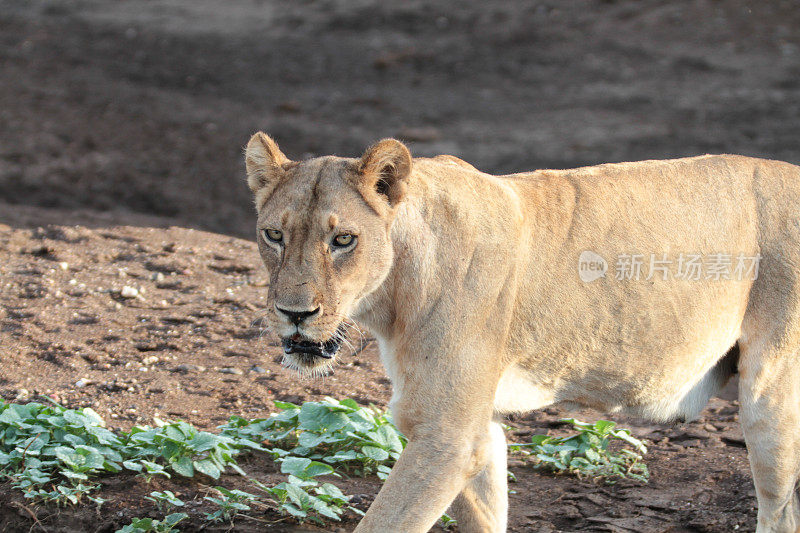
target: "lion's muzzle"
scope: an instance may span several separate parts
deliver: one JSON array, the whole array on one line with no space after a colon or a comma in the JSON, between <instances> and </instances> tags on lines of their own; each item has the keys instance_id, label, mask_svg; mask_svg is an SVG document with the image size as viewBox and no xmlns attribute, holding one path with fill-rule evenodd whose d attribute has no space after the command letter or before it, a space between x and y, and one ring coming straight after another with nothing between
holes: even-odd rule
<instances>
[{"instance_id":1,"label":"lion's muzzle","mask_svg":"<svg viewBox=\"0 0 800 533\"><path fill-rule=\"evenodd\" d=\"M304 356L319 357L325 359L332 359L338 351L342 343L345 333L341 325L332 337L324 342L314 342L303 338L297 334L287 338L282 339L282 344L285 354L297 354Z\"/></svg>"}]
</instances>

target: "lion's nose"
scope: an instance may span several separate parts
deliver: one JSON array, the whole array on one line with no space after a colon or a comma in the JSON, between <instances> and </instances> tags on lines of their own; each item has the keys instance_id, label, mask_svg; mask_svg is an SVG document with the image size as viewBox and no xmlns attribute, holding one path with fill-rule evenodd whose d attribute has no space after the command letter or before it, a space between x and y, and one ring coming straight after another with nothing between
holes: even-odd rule
<instances>
[{"instance_id":1,"label":"lion's nose","mask_svg":"<svg viewBox=\"0 0 800 533\"><path fill-rule=\"evenodd\" d=\"M275 307L278 312L286 316L294 325L298 325L305 320L310 317L320 312L320 306L314 309L309 311L294 311L281 308L276 305Z\"/></svg>"}]
</instances>

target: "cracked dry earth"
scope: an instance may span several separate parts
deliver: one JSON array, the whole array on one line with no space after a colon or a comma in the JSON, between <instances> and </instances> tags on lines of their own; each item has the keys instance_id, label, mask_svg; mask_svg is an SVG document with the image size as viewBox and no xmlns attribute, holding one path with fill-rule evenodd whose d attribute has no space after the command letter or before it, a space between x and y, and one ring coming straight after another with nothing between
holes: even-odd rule
<instances>
[{"instance_id":1,"label":"cracked dry earth","mask_svg":"<svg viewBox=\"0 0 800 533\"><path fill-rule=\"evenodd\" d=\"M152 423L154 417L186 420L201 428L212 429L234 414L252 418L267 416L276 400L298 402L332 396L385 406L391 391L370 338L350 339L356 350L344 350L332 376L305 381L280 366L281 350L275 338L258 326L265 305L266 277L253 242L194 230L166 228L50 226L27 230L0 225L0 393L7 400L25 401L46 396L68 407L92 406L114 429ZM676 426L652 425L637 419L614 418L648 441L652 479L648 485L626 481L611 486L537 472L513 455L508 465L518 480L512 485L509 531L721 532L754 530L755 498L737 416L734 386L728 388L722 398L714 398L699 420ZM103 495L111 500L98 512L91 506L61 509L31 506L7 486L0 490L0 531L27 531L34 524L46 531L114 531L133 516L158 515L141 497L152 490L170 489L201 510L204 485L180 480L157 480L148 485L136 477L116 476L103 480ZM558 419L567 413L551 409L509 419L511 441L525 441L532 433L563 433ZM235 531L298 531L272 511L263 510L237 522ZM365 509L381 485L375 478L336 480ZM280 479L270 461L254 456L244 460L244 468L266 482ZM350 531L356 523L354 515L331 528ZM224 476L220 483L232 486L243 483L237 476ZM577 412L576 417L595 420L601 413ZM203 522L196 517L184 530L198 530Z\"/></svg>"}]
</instances>

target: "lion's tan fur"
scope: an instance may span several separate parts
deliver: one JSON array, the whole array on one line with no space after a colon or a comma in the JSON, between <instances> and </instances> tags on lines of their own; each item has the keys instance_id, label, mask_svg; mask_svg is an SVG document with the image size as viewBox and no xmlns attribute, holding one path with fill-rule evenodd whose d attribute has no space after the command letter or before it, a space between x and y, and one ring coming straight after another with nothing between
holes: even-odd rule
<instances>
[{"instance_id":1,"label":"lion's tan fur","mask_svg":"<svg viewBox=\"0 0 800 533\"><path fill-rule=\"evenodd\" d=\"M301 240L287 243L282 261L258 238L271 279L270 299L306 306L319 300L330 313L307 327L321 342L345 315L368 327L380 343L382 360L393 383L392 413L411 441L357 531L426 531L451 504L462 531L504 531L507 507L504 440L496 420L500 414L560 403L623 411L663 421L693 417L739 365L743 425L759 501L758 531L800 531L800 512L794 490L800 468L800 222L800 167L733 155L604 165L564 171L549 170L499 177L486 174L452 156L412 159L400 142L388 140L373 146L360 160L329 157L291 164L266 135L256 134L247 148L248 174L259 211L259 226L281 224ZM622 254L677 258L680 253L707 256L719 253L761 258L758 278L681 280L674 276L616 280L613 261ZM332 215L358 233L360 252L346 264L326 257L324 225ZM607 277L584 283L578 276L578 257L588 249L609 261ZM270 317L275 332L289 331L278 317ZM377 181L389 188L377 194Z\"/></svg>"}]
</instances>

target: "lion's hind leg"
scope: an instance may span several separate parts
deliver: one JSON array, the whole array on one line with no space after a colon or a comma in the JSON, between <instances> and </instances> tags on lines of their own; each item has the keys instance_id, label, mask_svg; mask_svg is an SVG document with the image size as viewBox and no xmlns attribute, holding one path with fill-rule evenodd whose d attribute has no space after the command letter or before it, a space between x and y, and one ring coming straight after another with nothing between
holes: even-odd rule
<instances>
[{"instance_id":1,"label":"lion's hind leg","mask_svg":"<svg viewBox=\"0 0 800 533\"><path fill-rule=\"evenodd\" d=\"M469 480L464 488L452 504L450 510L458 521L459 531L467 533L474 532L505 532L508 508L507 479L507 450L505 437L501 425L497 422L491 422L489 430L491 441L490 457L486 466L474 477Z\"/></svg>"},{"instance_id":2,"label":"lion's hind leg","mask_svg":"<svg viewBox=\"0 0 800 533\"><path fill-rule=\"evenodd\" d=\"M797 482L800 475L800 355L800 343L793 343L795 349L789 349L785 343L773 343L763 346L752 343L742 349L739 368L740 372L739 396L740 400L740 418L746 442L758 500L758 533L791 533L800 532L800 505L797 494Z\"/></svg>"}]
</instances>

